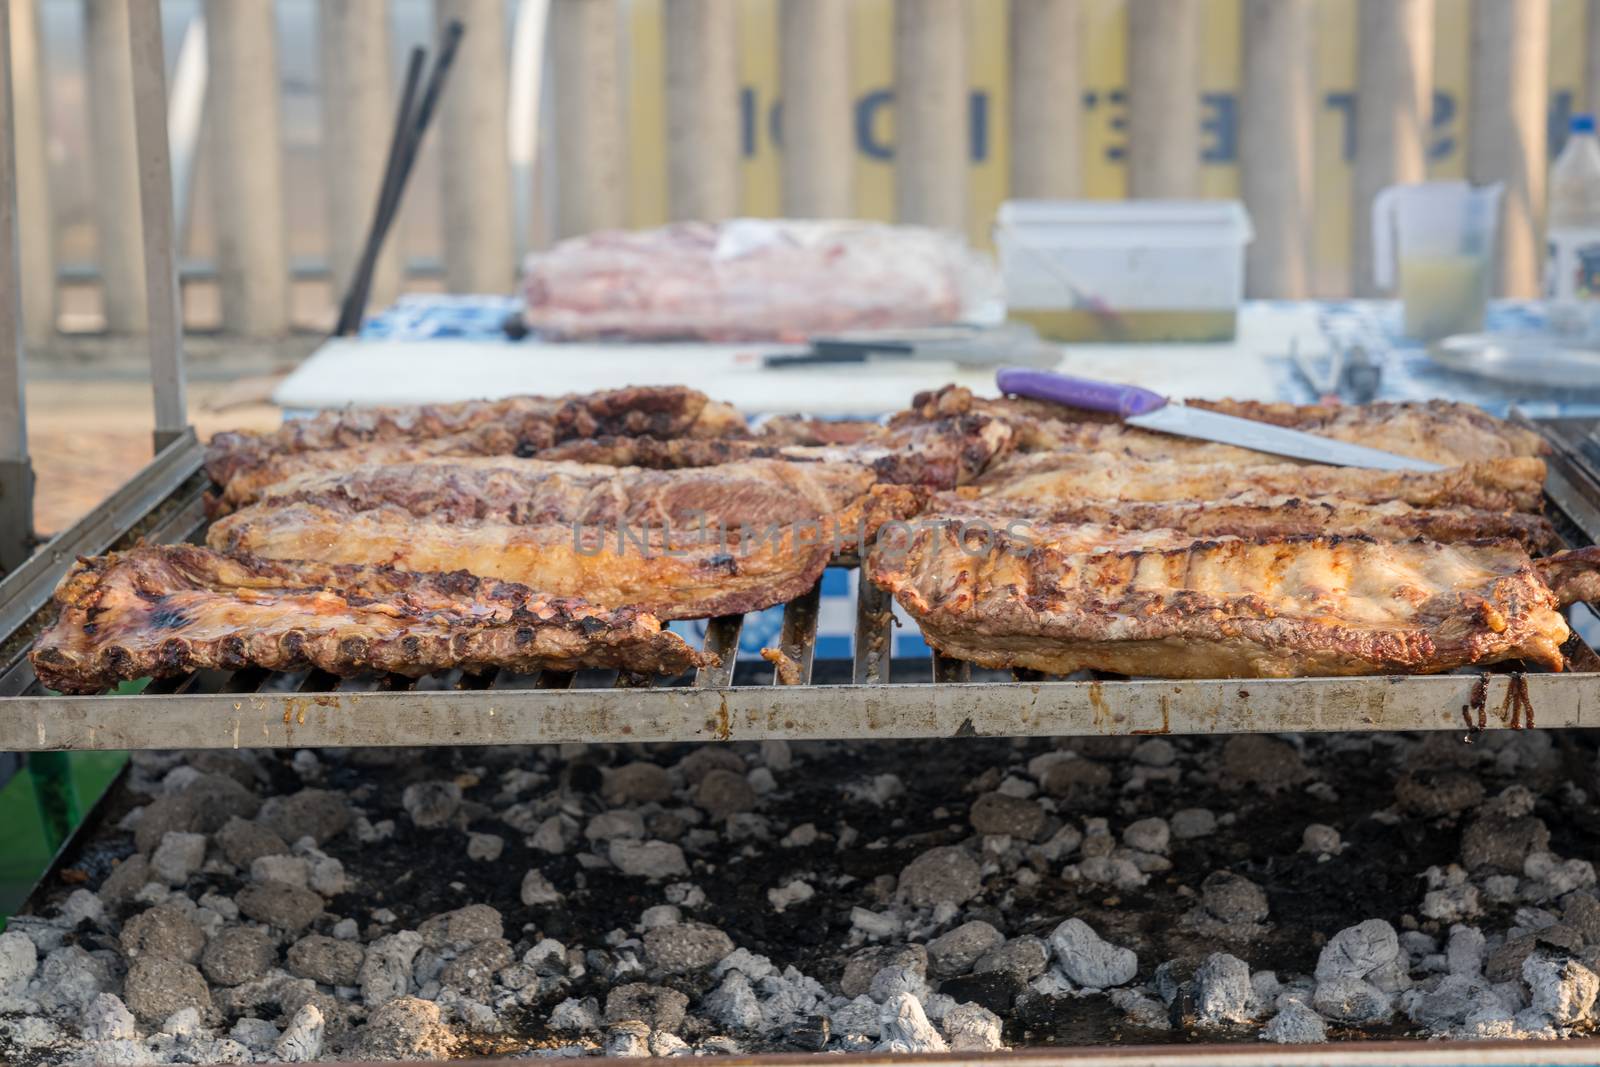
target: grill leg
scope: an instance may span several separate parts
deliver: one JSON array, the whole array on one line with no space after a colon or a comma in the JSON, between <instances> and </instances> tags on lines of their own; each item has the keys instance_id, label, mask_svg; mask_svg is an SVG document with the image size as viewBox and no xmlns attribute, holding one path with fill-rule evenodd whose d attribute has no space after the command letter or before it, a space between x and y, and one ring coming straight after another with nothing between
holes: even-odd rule
<instances>
[{"instance_id":1,"label":"grill leg","mask_svg":"<svg viewBox=\"0 0 1600 1067\"><path fill-rule=\"evenodd\" d=\"M10 572L30 556L36 544L33 525L34 475L30 461L25 458L0 461L0 572Z\"/></svg>"}]
</instances>

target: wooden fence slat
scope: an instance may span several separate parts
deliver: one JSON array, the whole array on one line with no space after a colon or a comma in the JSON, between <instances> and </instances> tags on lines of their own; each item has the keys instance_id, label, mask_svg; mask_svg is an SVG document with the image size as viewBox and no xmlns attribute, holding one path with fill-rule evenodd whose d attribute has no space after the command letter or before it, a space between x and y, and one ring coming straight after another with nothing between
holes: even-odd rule
<instances>
[{"instance_id":1,"label":"wooden fence slat","mask_svg":"<svg viewBox=\"0 0 1600 1067\"><path fill-rule=\"evenodd\" d=\"M1468 175L1474 183L1504 182L1495 289L1500 296L1531 299L1540 295L1547 168L1547 110L1550 0L1475 0L1472 12L1468 154Z\"/></svg>"},{"instance_id":2,"label":"wooden fence slat","mask_svg":"<svg viewBox=\"0 0 1600 1067\"><path fill-rule=\"evenodd\" d=\"M395 106L388 0L324 0L318 5L322 127L321 154L327 192L325 220L331 283L331 301L337 303L347 289L372 217L382 177ZM397 227L386 241L375 266L370 299L374 306L386 306L398 291L401 271L400 234Z\"/></svg>"},{"instance_id":3,"label":"wooden fence slat","mask_svg":"<svg viewBox=\"0 0 1600 1067\"><path fill-rule=\"evenodd\" d=\"M895 185L898 222L941 227L965 233L968 204L968 109L967 6L964 0L896 0L894 25L895 147Z\"/></svg>"},{"instance_id":4,"label":"wooden fence slat","mask_svg":"<svg viewBox=\"0 0 1600 1067\"><path fill-rule=\"evenodd\" d=\"M511 287L513 276L512 206L507 136L509 75L504 0L434 0L439 27L456 18L466 27L438 116L442 174L444 253L447 286L453 292L501 292Z\"/></svg>"},{"instance_id":5,"label":"wooden fence slat","mask_svg":"<svg viewBox=\"0 0 1600 1067\"><path fill-rule=\"evenodd\" d=\"M695 219L718 220L738 215L740 198L739 121L736 8L732 0L672 0L664 9L664 83L667 123L668 215L675 220Z\"/></svg>"},{"instance_id":6,"label":"wooden fence slat","mask_svg":"<svg viewBox=\"0 0 1600 1067\"><path fill-rule=\"evenodd\" d=\"M1204 12L1201 0L1129 0L1127 29L1129 194L1138 198L1189 198L1199 194L1200 159L1199 54Z\"/></svg>"},{"instance_id":7,"label":"wooden fence slat","mask_svg":"<svg viewBox=\"0 0 1600 1067\"><path fill-rule=\"evenodd\" d=\"M552 55L556 119L555 173L557 237L562 237L621 226L625 219L626 161L618 50L618 13L615 0L553 0L551 12Z\"/></svg>"},{"instance_id":8,"label":"wooden fence slat","mask_svg":"<svg viewBox=\"0 0 1600 1067\"><path fill-rule=\"evenodd\" d=\"M124 0L85 0L84 6L90 147L94 178L93 203L106 328L114 334L141 334L147 329L147 313L143 274L143 259L129 51L128 14Z\"/></svg>"},{"instance_id":9,"label":"wooden fence slat","mask_svg":"<svg viewBox=\"0 0 1600 1067\"><path fill-rule=\"evenodd\" d=\"M1589 113L1600 111L1600 0L1587 0L1584 45L1584 89L1580 97Z\"/></svg>"},{"instance_id":10,"label":"wooden fence slat","mask_svg":"<svg viewBox=\"0 0 1600 1067\"><path fill-rule=\"evenodd\" d=\"M848 0L779 0L780 95L782 106L780 162L783 212L788 217L845 218L852 214L851 68Z\"/></svg>"},{"instance_id":11,"label":"wooden fence slat","mask_svg":"<svg viewBox=\"0 0 1600 1067\"><path fill-rule=\"evenodd\" d=\"M11 0L10 11L11 69L21 273L21 315L26 337L32 343L46 342L55 334L57 313L56 260L46 132L46 73L36 0Z\"/></svg>"},{"instance_id":12,"label":"wooden fence slat","mask_svg":"<svg viewBox=\"0 0 1600 1067\"><path fill-rule=\"evenodd\" d=\"M1242 85L1240 104L1240 183L1243 197L1256 233L1246 252L1248 294L1258 298L1302 299L1310 295L1311 255L1314 232L1313 203L1313 45L1311 0L1247 0L1243 10Z\"/></svg>"},{"instance_id":13,"label":"wooden fence slat","mask_svg":"<svg viewBox=\"0 0 1600 1067\"><path fill-rule=\"evenodd\" d=\"M1011 197L1070 198L1078 196L1081 188L1080 115L1082 109L1079 63L1081 12L1079 0L1012 0L1010 28Z\"/></svg>"},{"instance_id":14,"label":"wooden fence slat","mask_svg":"<svg viewBox=\"0 0 1600 1067\"><path fill-rule=\"evenodd\" d=\"M217 238L217 254L224 328L234 334L257 337L283 336L289 327L288 269L275 5L269 0L206 0L210 174Z\"/></svg>"},{"instance_id":15,"label":"wooden fence slat","mask_svg":"<svg viewBox=\"0 0 1600 1067\"><path fill-rule=\"evenodd\" d=\"M1372 281L1371 206L1376 193L1390 184L1424 181L1426 173L1425 144L1432 112L1434 0L1361 0L1357 17L1358 71L1352 217L1352 286L1357 297L1381 296Z\"/></svg>"}]
</instances>

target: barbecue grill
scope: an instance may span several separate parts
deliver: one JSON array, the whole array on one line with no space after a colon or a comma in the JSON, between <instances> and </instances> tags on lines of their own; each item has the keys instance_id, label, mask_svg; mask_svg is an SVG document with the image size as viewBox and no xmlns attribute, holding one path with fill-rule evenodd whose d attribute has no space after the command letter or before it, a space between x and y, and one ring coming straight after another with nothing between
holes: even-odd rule
<instances>
[{"instance_id":1,"label":"barbecue grill","mask_svg":"<svg viewBox=\"0 0 1600 1067\"><path fill-rule=\"evenodd\" d=\"M155 682L136 695L58 696L40 688L25 654L51 617L50 593L75 558L135 543L204 540L204 453L186 419L157 0L131 0L130 23L151 328L150 347L159 450L151 463L100 507L9 572L0 592L0 751L222 747L532 744L558 742L1223 733L1258 731L1458 730L1600 725L1600 657L1576 636L1565 650L1573 670L1557 674L1498 669L1431 676L1176 681L1098 676L1055 678L1024 672L980 671L944 657L905 662L892 658L892 611L885 593L859 582L853 659L836 661L814 657L820 586L784 606L781 640L785 669L736 660L741 617L711 619L705 641L723 665L663 681L610 672L464 675L459 670L414 680L391 675L342 679L324 672L206 671ZM1600 539L1600 438L1588 423L1566 421L1536 425L1553 447L1547 491L1550 514L1571 546ZM13 335L0 337L0 368L14 376L16 388L0 390L0 404L19 431L0 454L0 534L26 530L28 465L21 425L21 349ZM15 208L0 206L0 318L16 322ZM9 187L9 138L0 139L0 186ZM0 47L0 94L8 82L6 51ZM0 95L0 121L10 106Z\"/></svg>"}]
</instances>

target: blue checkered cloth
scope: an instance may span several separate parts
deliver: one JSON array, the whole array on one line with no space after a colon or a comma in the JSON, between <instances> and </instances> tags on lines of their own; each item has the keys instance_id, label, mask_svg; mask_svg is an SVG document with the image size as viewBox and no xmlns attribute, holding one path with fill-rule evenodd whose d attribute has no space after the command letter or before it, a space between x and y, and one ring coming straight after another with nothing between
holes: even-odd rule
<instances>
[{"instance_id":1,"label":"blue checkered cloth","mask_svg":"<svg viewBox=\"0 0 1600 1067\"><path fill-rule=\"evenodd\" d=\"M1391 301L1331 301L1318 304L1319 329L1332 346L1346 349L1358 344L1378 361L1382 372L1380 389L1375 399L1385 401L1420 401L1442 398L1471 403L1503 418L1513 405L1533 418L1600 417L1600 393L1593 391L1557 391L1534 386L1517 386L1453 372L1430 359L1423 344L1403 336L1401 305ZM1502 336L1542 335L1548 326L1545 306L1538 301L1492 301L1487 311L1484 332ZM1271 357L1269 361L1280 400L1308 404L1316 399L1309 384L1296 374L1288 357Z\"/></svg>"},{"instance_id":2,"label":"blue checkered cloth","mask_svg":"<svg viewBox=\"0 0 1600 1067\"><path fill-rule=\"evenodd\" d=\"M521 311L523 303L519 297L472 294L424 294L405 294L391 307L370 317L363 322L359 335L362 340L428 340L449 338L484 341L509 341L503 327L508 317Z\"/></svg>"}]
</instances>

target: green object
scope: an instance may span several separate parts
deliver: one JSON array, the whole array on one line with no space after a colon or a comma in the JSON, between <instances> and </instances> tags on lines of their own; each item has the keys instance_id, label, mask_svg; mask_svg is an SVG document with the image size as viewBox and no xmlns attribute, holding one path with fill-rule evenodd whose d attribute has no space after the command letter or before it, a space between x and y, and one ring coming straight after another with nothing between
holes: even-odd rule
<instances>
[{"instance_id":1,"label":"green object","mask_svg":"<svg viewBox=\"0 0 1600 1067\"><path fill-rule=\"evenodd\" d=\"M128 757L123 752L84 752L76 753L31 753L24 768L0 790L0 925L19 908L80 823L119 774Z\"/></svg>"}]
</instances>

